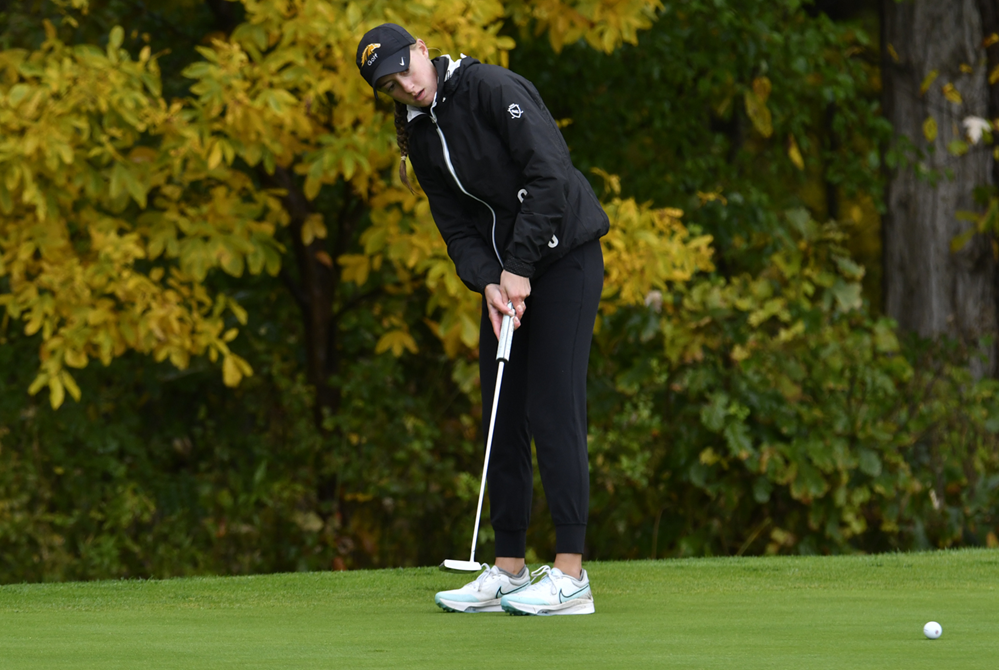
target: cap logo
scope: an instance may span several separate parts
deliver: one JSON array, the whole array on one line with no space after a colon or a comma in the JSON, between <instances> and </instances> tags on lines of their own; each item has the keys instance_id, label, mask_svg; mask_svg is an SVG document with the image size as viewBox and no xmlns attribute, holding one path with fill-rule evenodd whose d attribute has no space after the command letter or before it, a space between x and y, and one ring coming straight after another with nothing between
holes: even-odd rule
<instances>
[{"instance_id":1,"label":"cap logo","mask_svg":"<svg viewBox=\"0 0 999 670\"><path fill-rule=\"evenodd\" d=\"M366 62L366 65L370 66L377 58L378 54L374 53L381 45L380 43L373 43L366 46L362 53L362 57L361 60Z\"/></svg>"}]
</instances>

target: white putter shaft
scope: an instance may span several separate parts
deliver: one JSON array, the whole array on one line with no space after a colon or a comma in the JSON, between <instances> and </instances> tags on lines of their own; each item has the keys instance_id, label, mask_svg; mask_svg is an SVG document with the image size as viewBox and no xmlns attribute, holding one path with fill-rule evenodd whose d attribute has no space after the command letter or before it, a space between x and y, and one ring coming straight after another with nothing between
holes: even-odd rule
<instances>
[{"instance_id":1,"label":"white putter shaft","mask_svg":"<svg viewBox=\"0 0 999 670\"><path fill-rule=\"evenodd\" d=\"M505 315L502 321L496 358L499 362L487 438L481 482L471 546L470 559L466 561L454 559L445 559L440 566L441 570L460 573L477 572L483 569L483 565L475 560L475 553L477 542L477 537L480 521L496 417L504 368L509 359L514 329L512 319L509 315Z\"/></svg>"}]
</instances>

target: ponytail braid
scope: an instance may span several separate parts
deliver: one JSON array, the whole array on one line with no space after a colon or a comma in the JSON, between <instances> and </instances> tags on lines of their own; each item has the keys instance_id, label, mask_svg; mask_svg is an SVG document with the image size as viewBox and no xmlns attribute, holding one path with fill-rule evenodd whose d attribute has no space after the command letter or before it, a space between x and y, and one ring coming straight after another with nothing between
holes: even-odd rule
<instances>
[{"instance_id":1,"label":"ponytail braid","mask_svg":"<svg viewBox=\"0 0 999 670\"><path fill-rule=\"evenodd\" d=\"M410 183L407 172L406 159L409 151L408 144L408 134L406 128L408 114L406 104L395 102L395 124L397 136L397 142L401 155L401 161L399 169L400 178L402 182L411 192L415 192Z\"/></svg>"}]
</instances>

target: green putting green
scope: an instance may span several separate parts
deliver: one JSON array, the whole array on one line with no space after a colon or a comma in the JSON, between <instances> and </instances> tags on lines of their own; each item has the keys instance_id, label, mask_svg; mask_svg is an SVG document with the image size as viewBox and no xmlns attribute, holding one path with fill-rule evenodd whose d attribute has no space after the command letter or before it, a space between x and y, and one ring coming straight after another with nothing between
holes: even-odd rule
<instances>
[{"instance_id":1,"label":"green putting green","mask_svg":"<svg viewBox=\"0 0 999 670\"><path fill-rule=\"evenodd\" d=\"M468 579L429 568L244 577L0 586L0 668L42 668L504 668L519 667L668 668L921 669L995 668L999 659L999 550L967 550L946 552L847 557L720 558L588 564L598 613L589 616L517 617L504 614L444 614L433 603L434 591L459 586ZM925 640L921 627L932 619L943 624L941 639Z\"/></svg>"}]
</instances>

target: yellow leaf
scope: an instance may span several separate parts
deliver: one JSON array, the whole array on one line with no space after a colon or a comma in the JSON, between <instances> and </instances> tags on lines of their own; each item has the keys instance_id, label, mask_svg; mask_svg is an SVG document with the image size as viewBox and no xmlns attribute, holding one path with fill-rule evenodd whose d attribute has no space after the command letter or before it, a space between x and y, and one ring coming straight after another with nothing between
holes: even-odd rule
<instances>
[{"instance_id":1,"label":"yellow leaf","mask_svg":"<svg viewBox=\"0 0 999 670\"><path fill-rule=\"evenodd\" d=\"M415 354L418 350L415 341L409 333L403 330L395 330L384 334L376 345L374 353L379 354L391 350L394 356L400 357L405 349Z\"/></svg>"},{"instance_id":2,"label":"yellow leaf","mask_svg":"<svg viewBox=\"0 0 999 670\"><path fill-rule=\"evenodd\" d=\"M147 163L154 163L159 155L157 151L150 147L142 146L136 146L128 153L128 160L136 164Z\"/></svg>"},{"instance_id":3,"label":"yellow leaf","mask_svg":"<svg viewBox=\"0 0 999 670\"><path fill-rule=\"evenodd\" d=\"M754 79L752 87L755 94L765 103L769 97L772 90L772 82L765 76Z\"/></svg>"},{"instance_id":4,"label":"yellow leaf","mask_svg":"<svg viewBox=\"0 0 999 670\"><path fill-rule=\"evenodd\" d=\"M238 356L234 355L232 357L239 369L242 373L244 377L252 376L253 372L252 368L247 361Z\"/></svg>"},{"instance_id":5,"label":"yellow leaf","mask_svg":"<svg viewBox=\"0 0 999 670\"><path fill-rule=\"evenodd\" d=\"M928 117L923 124L923 129L924 137L930 142L934 142L938 135L938 126L936 120L932 117Z\"/></svg>"},{"instance_id":6,"label":"yellow leaf","mask_svg":"<svg viewBox=\"0 0 999 670\"><path fill-rule=\"evenodd\" d=\"M999 64L990 72L988 79L990 85L994 85L999 79Z\"/></svg>"},{"instance_id":7,"label":"yellow leaf","mask_svg":"<svg viewBox=\"0 0 999 670\"><path fill-rule=\"evenodd\" d=\"M231 328L222 335L222 340L227 343L233 341L238 335L239 330L235 328Z\"/></svg>"},{"instance_id":8,"label":"yellow leaf","mask_svg":"<svg viewBox=\"0 0 999 670\"><path fill-rule=\"evenodd\" d=\"M39 373L33 381L28 390L29 395L35 395L49 382L49 375L46 373Z\"/></svg>"},{"instance_id":9,"label":"yellow leaf","mask_svg":"<svg viewBox=\"0 0 999 670\"><path fill-rule=\"evenodd\" d=\"M79 401L82 395L80 390L74 379L67 371L63 370L60 375L60 377L66 389L70 394L74 400Z\"/></svg>"},{"instance_id":10,"label":"yellow leaf","mask_svg":"<svg viewBox=\"0 0 999 670\"><path fill-rule=\"evenodd\" d=\"M925 95L928 90L939 74L939 70L933 70L926 76L921 84L920 89L920 95Z\"/></svg>"},{"instance_id":11,"label":"yellow leaf","mask_svg":"<svg viewBox=\"0 0 999 670\"><path fill-rule=\"evenodd\" d=\"M973 68L969 65L965 63L962 63L959 67L960 71L963 73L967 74L971 74L974 72Z\"/></svg>"},{"instance_id":12,"label":"yellow leaf","mask_svg":"<svg viewBox=\"0 0 999 670\"><path fill-rule=\"evenodd\" d=\"M53 409L58 409L63 404L65 397L65 390L60 377L54 377L49 379L50 403Z\"/></svg>"},{"instance_id":13,"label":"yellow leaf","mask_svg":"<svg viewBox=\"0 0 999 670\"><path fill-rule=\"evenodd\" d=\"M305 245L309 245L316 239L325 239L327 236L327 231L322 214L316 213L311 213L302 224L302 240Z\"/></svg>"},{"instance_id":14,"label":"yellow leaf","mask_svg":"<svg viewBox=\"0 0 999 670\"><path fill-rule=\"evenodd\" d=\"M248 319L248 315L245 309L236 302L235 300L231 298L227 300L227 305L229 309L233 314L241 325L246 325Z\"/></svg>"},{"instance_id":15,"label":"yellow leaf","mask_svg":"<svg viewBox=\"0 0 999 670\"><path fill-rule=\"evenodd\" d=\"M713 192L697 192L697 196L702 206L709 202L718 201L723 205L727 205L727 199L721 193L720 189Z\"/></svg>"},{"instance_id":16,"label":"yellow leaf","mask_svg":"<svg viewBox=\"0 0 999 670\"><path fill-rule=\"evenodd\" d=\"M708 447L700 452L699 457L700 463L710 466L720 461L721 457L714 451L712 447Z\"/></svg>"},{"instance_id":17,"label":"yellow leaf","mask_svg":"<svg viewBox=\"0 0 999 670\"><path fill-rule=\"evenodd\" d=\"M887 50L889 54L895 63L899 63L900 59L892 44L888 44Z\"/></svg>"},{"instance_id":18,"label":"yellow leaf","mask_svg":"<svg viewBox=\"0 0 999 670\"><path fill-rule=\"evenodd\" d=\"M789 142L788 155L793 164L800 170L804 171L805 167L804 162L798 143L793 135L789 135Z\"/></svg>"},{"instance_id":19,"label":"yellow leaf","mask_svg":"<svg viewBox=\"0 0 999 670\"><path fill-rule=\"evenodd\" d=\"M999 34L993 33L983 41L983 48L988 48L993 45L999 42Z\"/></svg>"},{"instance_id":20,"label":"yellow leaf","mask_svg":"<svg viewBox=\"0 0 999 670\"><path fill-rule=\"evenodd\" d=\"M763 137L768 138L772 135L773 131L771 113L766 106L765 101L760 98L758 94L753 91L747 91L745 94L745 105L747 113L755 128Z\"/></svg>"},{"instance_id":21,"label":"yellow leaf","mask_svg":"<svg viewBox=\"0 0 999 670\"><path fill-rule=\"evenodd\" d=\"M617 175L613 175L597 167L593 167L590 171L599 176L604 180L604 185L605 193L611 193L615 195L620 194L621 187L620 184L620 177Z\"/></svg>"},{"instance_id":22,"label":"yellow leaf","mask_svg":"<svg viewBox=\"0 0 999 670\"><path fill-rule=\"evenodd\" d=\"M951 102L957 104L962 104L963 100L953 83L949 83L941 88L946 99Z\"/></svg>"},{"instance_id":23,"label":"yellow leaf","mask_svg":"<svg viewBox=\"0 0 999 670\"><path fill-rule=\"evenodd\" d=\"M369 258L363 255L357 254L346 254L338 258L338 262L343 268L342 273L342 280L355 283L358 287L365 284L368 278L371 267Z\"/></svg>"},{"instance_id":24,"label":"yellow leaf","mask_svg":"<svg viewBox=\"0 0 999 670\"><path fill-rule=\"evenodd\" d=\"M71 350L67 350L64 355L64 360L66 364L72 367L80 369L86 367L88 360L87 355L81 351Z\"/></svg>"},{"instance_id":25,"label":"yellow leaf","mask_svg":"<svg viewBox=\"0 0 999 670\"><path fill-rule=\"evenodd\" d=\"M242 379L243 375L232 355L227 355L223 361L223 381L226 386L231 387L236 387Z\"/></svg>"},{"instance_id":26,"label":"yellow leaf","mask_svg":"<svg viewBox=\"0 0 999 670\"><path fill-rule=\"evenodd\" d=\"M207 165L208 169L213 170L221 163L223 155L220 143L216 141L209 152L207 159Z\"/></svg>"}]
</instances>

